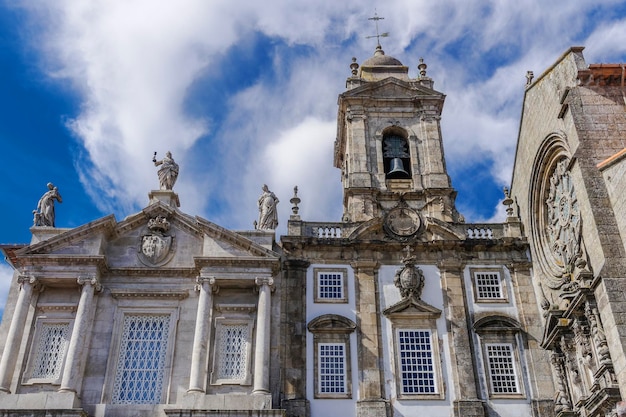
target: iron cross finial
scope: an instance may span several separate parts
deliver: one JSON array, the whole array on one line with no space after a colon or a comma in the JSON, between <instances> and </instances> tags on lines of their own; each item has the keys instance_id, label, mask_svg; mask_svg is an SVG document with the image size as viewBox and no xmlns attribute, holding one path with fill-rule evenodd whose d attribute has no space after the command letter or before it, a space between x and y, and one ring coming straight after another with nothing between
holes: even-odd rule
<instances>
[{"instance_id":1,"label":"iron cross finial","mask_svg":"<svg viewBox=\"0 0 626 417\"><path fill-rule=\"evenodd\" d=\"M389 36L389 32L379 33L378 21L384 19L384 17L380 17L378 16L376 10L373 17L367 19L375 21L376 31L376 35L366 36L366 39L377 38L377 46L380 46L380 37L385 37Z\"/></svg>"}]
</instances>

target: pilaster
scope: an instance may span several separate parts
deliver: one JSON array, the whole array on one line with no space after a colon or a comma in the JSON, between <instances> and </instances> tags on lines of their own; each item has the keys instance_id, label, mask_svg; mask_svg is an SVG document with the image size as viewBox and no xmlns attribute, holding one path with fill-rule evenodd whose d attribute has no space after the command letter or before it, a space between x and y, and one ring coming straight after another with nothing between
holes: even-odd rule
<instances>
[{"instance_id":1,"label":"pilaster","mask_svg":"<svg viewBox=\"0 0 626 417\"><path fill-rule=\"evenodd\" d=\"M538 406L547 402L553 402L552 394L555 389L550 368L549 352L543 349L540 344L543 337L543 329L541 313L537 301L540 299L535 292L532 281L531 268L532 264L528 262L518 262L507 265L510 272L520 319L526 334L525 362L529 369L531 390L530 397L538 405L533 413L538 417L549 416L554 416L554 404L552 407Z\"/></svg>"},{"instance_id":2,"label":"pilaster","mask_svg":"<svg viewBox=\"0 0 626 417\"><path fill-rule=\"evenodd\" d=\"M356 285L357 327L357 342L359 377L359 398L357 404L357 417L364 417L385 416L389 415L389 403L384 399L382 351L379 294L377 279L378 262L371 260L359 260L351 263L355 271Z\"/></svg>"},{"instance_id":3,"label":"pilaster","mask_svg":"<svg viewBox=\"0 0 626 417\"><path fill-rule=\"evenodd\" d=\"M453 382L456 400L454 408L456 416L484 416L484 410L478 395L479 391L476 371L475 350L471 335L472 324L468 308L463 273L464 263L451 260L439 263L439 268L441 272L443 288L447 298L446 313L446 319L450 334L450 346L453 374Z\"/></svg>"},{"instance_id":4,"label":"pilaster","mask_svg":"<svg viewBox=\"0 0 626 417\"><path fill-rule=\"evenodd\" d=\"M283 389L281 407L285 409L288 417L305 417L310 416L310 404L306 397L306 273L310 262L299 259L294 259L284 261L284 274L281 282L283 286L281 293L282 300L280 345L281 353Z\"/></svg>"}]
</instances>

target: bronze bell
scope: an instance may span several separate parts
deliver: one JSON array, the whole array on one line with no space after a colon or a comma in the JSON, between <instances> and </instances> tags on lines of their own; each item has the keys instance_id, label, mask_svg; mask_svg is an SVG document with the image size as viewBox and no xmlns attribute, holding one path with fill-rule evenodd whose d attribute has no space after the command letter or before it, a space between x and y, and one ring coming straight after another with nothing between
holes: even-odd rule
<instances>
[{"instance_id":1,"label":"bronze bell","mask_svg":"<svg viewBox=\"0 0 626 417\"><path fill-rule=\"evenodd\" d=\"M390 169L386 176L388 179L411 178L409 174L404 168L403 162L401 158L396 157L391 160L390 165Z\"/></svg>"}]
</instances>

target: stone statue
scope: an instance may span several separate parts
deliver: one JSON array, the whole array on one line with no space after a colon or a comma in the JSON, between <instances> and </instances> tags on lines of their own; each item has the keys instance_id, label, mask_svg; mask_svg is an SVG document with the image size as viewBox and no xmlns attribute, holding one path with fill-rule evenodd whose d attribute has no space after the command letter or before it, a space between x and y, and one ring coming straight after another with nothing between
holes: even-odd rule
<instances>
[{"instance_id":1,"label":"stone statue","mask_svg":"<svg viewBox=\"0 0 626 417\"><path fill-rule=\"evenodd\" d=\"M268 186L264 184L262 188L264 193L258 198L259 220L256 228L259 230L275 230L278 224L277 207L279 201L275 194L269 190Z\"/></svg>"},{"instance_id":2,"label":"stone statue","mask_svg":"<svg viewBox=\"0 0 626 417\"><path fill-rule=\"evenodd\" d=\"M158 171L158 175L160 184L160 190L172 190L175 183L177 179L179 172L179 166L174 160L170 151L168 151L165 157L161 160L156 160L156 152L155 152L152 160L155 166L161 166Z\"/></svg>"},{"instance_id":3,"label":"stone statue","mask_svg":"<svg viewBox=\"0 0 626 417\"><path fill-rule=\"evenodd\" d=\"M62 199L57 187L56 187L51 183L47 183L48 190L40 199L37 205L37 209L33 211L34 217L34 226L40 226L55 227L55 204L54 200L56 200L60 203L62 203Z\"/></svg>"}]
</instances>

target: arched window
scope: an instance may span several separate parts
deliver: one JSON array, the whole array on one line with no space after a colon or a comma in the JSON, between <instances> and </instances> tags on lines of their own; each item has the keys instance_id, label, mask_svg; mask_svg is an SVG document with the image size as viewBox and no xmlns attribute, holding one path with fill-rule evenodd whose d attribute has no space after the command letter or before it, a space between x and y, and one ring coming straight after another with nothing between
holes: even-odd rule
<instances>
[{"instance_id":1,"label":"arched window","mask_svg":"<svg viewBox=\"0 0 626 417\"><path fill-rule=\"evenodd\" d=\"M387 179L411 179L411 170L410 156L408 144L407 140L403 137L396 133L388 133L383 136L383 156L385 175Z\"/></svg>"}]
</instances>

